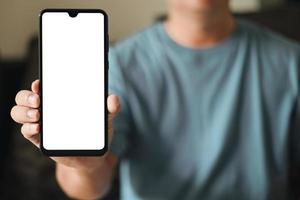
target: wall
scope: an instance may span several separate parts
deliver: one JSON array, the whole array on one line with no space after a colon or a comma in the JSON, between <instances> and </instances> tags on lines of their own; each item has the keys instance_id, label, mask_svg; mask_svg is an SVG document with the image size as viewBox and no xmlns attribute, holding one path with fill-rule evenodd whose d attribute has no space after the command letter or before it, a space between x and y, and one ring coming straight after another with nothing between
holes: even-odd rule
<instances>
[{"instance_id":1,"label":"wall","mask_svg":"<svg viewBox=\"0 0 300 200\"><path fill-rule=\"evenodd\" d=\"M113 40L117 40L142 28L151 22L156 15L164 12L165 8L165 4L163 0L153 0L149 1L133 0L96 0L20 0L1 0L0 5L0 54L2 58L9 58L22 57L26 50L28 39L38 31L38 19L39 11L45 8L101 8L107 11L109 15L110 25L110 38Z\"/></svg>"},{"instance_id":2,"label":"wall","mask_svg":"<svg viewBox=\"0 0 300 200\"><path fill-rule=\"evenodd\" d=\"M236 11L239 12L250 12L259 10L261 6L260 2L262 1L260 0L231 0L231 8Z\"/></svg>"},{"instance_id":3,"label":"wall","mask_svg":"<svg viewBox=\"0 0 300 200\"><path fill-rule=\"evenodd\" d=\"M113 40L119 40L136 31L141 29L151 23L156 16L165 12L166 6L165 0L153 0L149 1L143 0L1 0L0 5L0 58L20 58L24 56L29 38L36 34L38 30L38 17L39 11L45 8L101 8L107 11L109 15L110 33L110 38ZM261 6L261 0L232 0L231 5L234 10L239 11L258 10ZM268 2L281 0L263 0Z\"/></svg>"}]
</instances>

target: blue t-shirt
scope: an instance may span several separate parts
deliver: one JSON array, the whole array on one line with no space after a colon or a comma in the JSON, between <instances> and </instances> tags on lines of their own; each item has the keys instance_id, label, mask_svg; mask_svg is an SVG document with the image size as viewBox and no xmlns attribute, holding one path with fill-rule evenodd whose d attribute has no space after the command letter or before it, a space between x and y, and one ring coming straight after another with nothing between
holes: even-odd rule
<instances>
[{"instance_id":1,"label":"blue t-shirt","mask_svg":"<svg viewBox=\"0 0 300 200\"><path fill-rule=\"evenodd\" d=\"M109 87L110 92L119 95L121 102L121 111L114 122L114 135L111 150L120 157L121 199L130 200L150 199L157 200L188 200L243 199L248 200L283 199L292 199L292 192L289 175L292 168L298 169L300 162L300 99L299 94L300 80L300 49L299 45L267 30L258 27L248 22L238 20L236 30L227 40L212 48L194 49L183 47L171 39L165 31L162 23L158 23L120 43L110 50Z\"/></svg>"}]
</instances>

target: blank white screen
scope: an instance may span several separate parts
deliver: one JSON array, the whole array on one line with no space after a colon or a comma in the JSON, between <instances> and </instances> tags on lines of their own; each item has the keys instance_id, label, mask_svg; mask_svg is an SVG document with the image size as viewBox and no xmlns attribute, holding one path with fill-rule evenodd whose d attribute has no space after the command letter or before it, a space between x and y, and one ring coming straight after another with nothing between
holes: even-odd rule
<instances>
[{"instance_id":1,"label":"blank white screen","mask_svg":"<svg viewBox=\"0 0 300 200\"><path fill-rule=\"evenodd\" d=\"M47 12L42 15L42 83L43 96L42 98L43 138L43 145L46 150L99 150L103 148L105 144L104 123L105 125L105 110L104 106L105 96L104 92L105 88L104 51L104 16L100 13L80 13L74 18L70 17L67 12Z\"/></svg>"}]
</instances>

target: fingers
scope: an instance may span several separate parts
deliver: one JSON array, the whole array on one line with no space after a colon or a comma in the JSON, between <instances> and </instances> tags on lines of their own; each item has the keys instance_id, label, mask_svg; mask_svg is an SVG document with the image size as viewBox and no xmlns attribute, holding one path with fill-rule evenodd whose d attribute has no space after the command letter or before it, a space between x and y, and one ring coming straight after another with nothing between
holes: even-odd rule
<instances>
[{"instance_id":1,"label":"fingers","mask_svg":"<svg viewBox=\"0 0 300 200\"><path fill-rule=\"evenodd\" d=\"M39 110L37 109L33 109L28 107L22 106L14 106L11 111L11 116L14 120L15 121L19 123L37 122L39 121L40 115Z\"/></svg>"},{"instance_id":2,"label":"fingers","mask_svg":"<svg viewBox=\"0 0 300 200\"><path fill-rule=\"evenodd\" d=\"M32 82L31 88L34 93L37 94L39 93L39 80L36 80Z\"/></svg>"},{"instance_id":3,"label":"fingers","mask_svg":"<svg viewBox=\"0 0 300 200\"><path fill-rule=\"evenodd\" d=\"M40 118L40 114L38 109L34 109L39 107L40 103L40 99L38 94L39 90L39 80L37 80L33 82L31 87L32 91L24 90L21 91L17 93L15 100L17 105L12 108L11 111L11 116L13 119L15 121L23 124L21 131L24 137L34 144L35 146L39 147L40 140L39 137L40 125L37 123L31 123L34 122L38 122Z\"/></svg>"},{"instance_id":4,"label":"fingers","mask_svg":"<svg viewBox=\"0 0 300 200\"><path fill-rule=\"evenodd\" d=\"M26 139L29 139L39 134L40 130L40 127L38 123L26 123L21 127L21 131L23 135Z\"/></svg>"},{"instance_id":5,"label":"fingers","mask_svg":"<svg viewBox=\"0 0 300 200\"><path fill-rule=\"evenodd\" d=\"M108 110L110 115L114 116L119 112L120 108L120 104L118 96L114 95L109 95L107 100L107 104Z\"/></svg>"},{"instance_id":6,"label":"fingers","mask_svg":"<svg viewBox=\"0 0 300 200\"><path fill-rule=\"evenodd\" d=\"M40 131L40 127L38 123L26 123L22 126L21 131L21 132L24 137L25 138L31 142L36 146L39 147L40 141L39 133Z\"/></svg>"},{"instance_id":7,"label":"fingers","mask_svg":"<svg viewBox=\"0 0 300 200\"><path fill-rule=\"evenodd\" d=\"M22 90L18 92L15 99L17 105L29 107L34 108L38 108L40 104L40 100L39 95L27 90Z\"/></svg>"}]
</instances>

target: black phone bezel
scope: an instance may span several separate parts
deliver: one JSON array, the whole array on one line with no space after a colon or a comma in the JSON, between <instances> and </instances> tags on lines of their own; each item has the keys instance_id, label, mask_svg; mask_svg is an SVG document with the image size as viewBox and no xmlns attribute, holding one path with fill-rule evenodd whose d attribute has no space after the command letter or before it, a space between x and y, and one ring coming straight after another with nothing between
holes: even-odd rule
<instances>
[{"instance_id":1,"label":"black phone bezel","mask_svg":"<svg viewBox=\"0 0 300 200\"><path fill-rule=\"evenodd\" d=\"M108 113L106 105L106 100L108 96L108 58L109 44L108 37L109 39L108 32L108 16L104 10L98 9L45 9L40 12L39 19L39 65L40 93L39 91L40 97L40 149L43 154L47 156L100 156L106 153L108 149L108 134L107 130L108 124ZM75 17L79 13L101 13L104 17L104 42L105 40L104 49L104 58L105 88L104 92L105 98L104 106L105 108L105 121L104 125L105 141L104 147L102 149L88 150L79 150L81 149L75 150L49 150L43 147L43 89L42 85L43 83L42 70L43 66L42 47L42 18L43 14L49 12L65 12L69 13L70 17L75 13Z\"/></svg>"}]
</instances>

